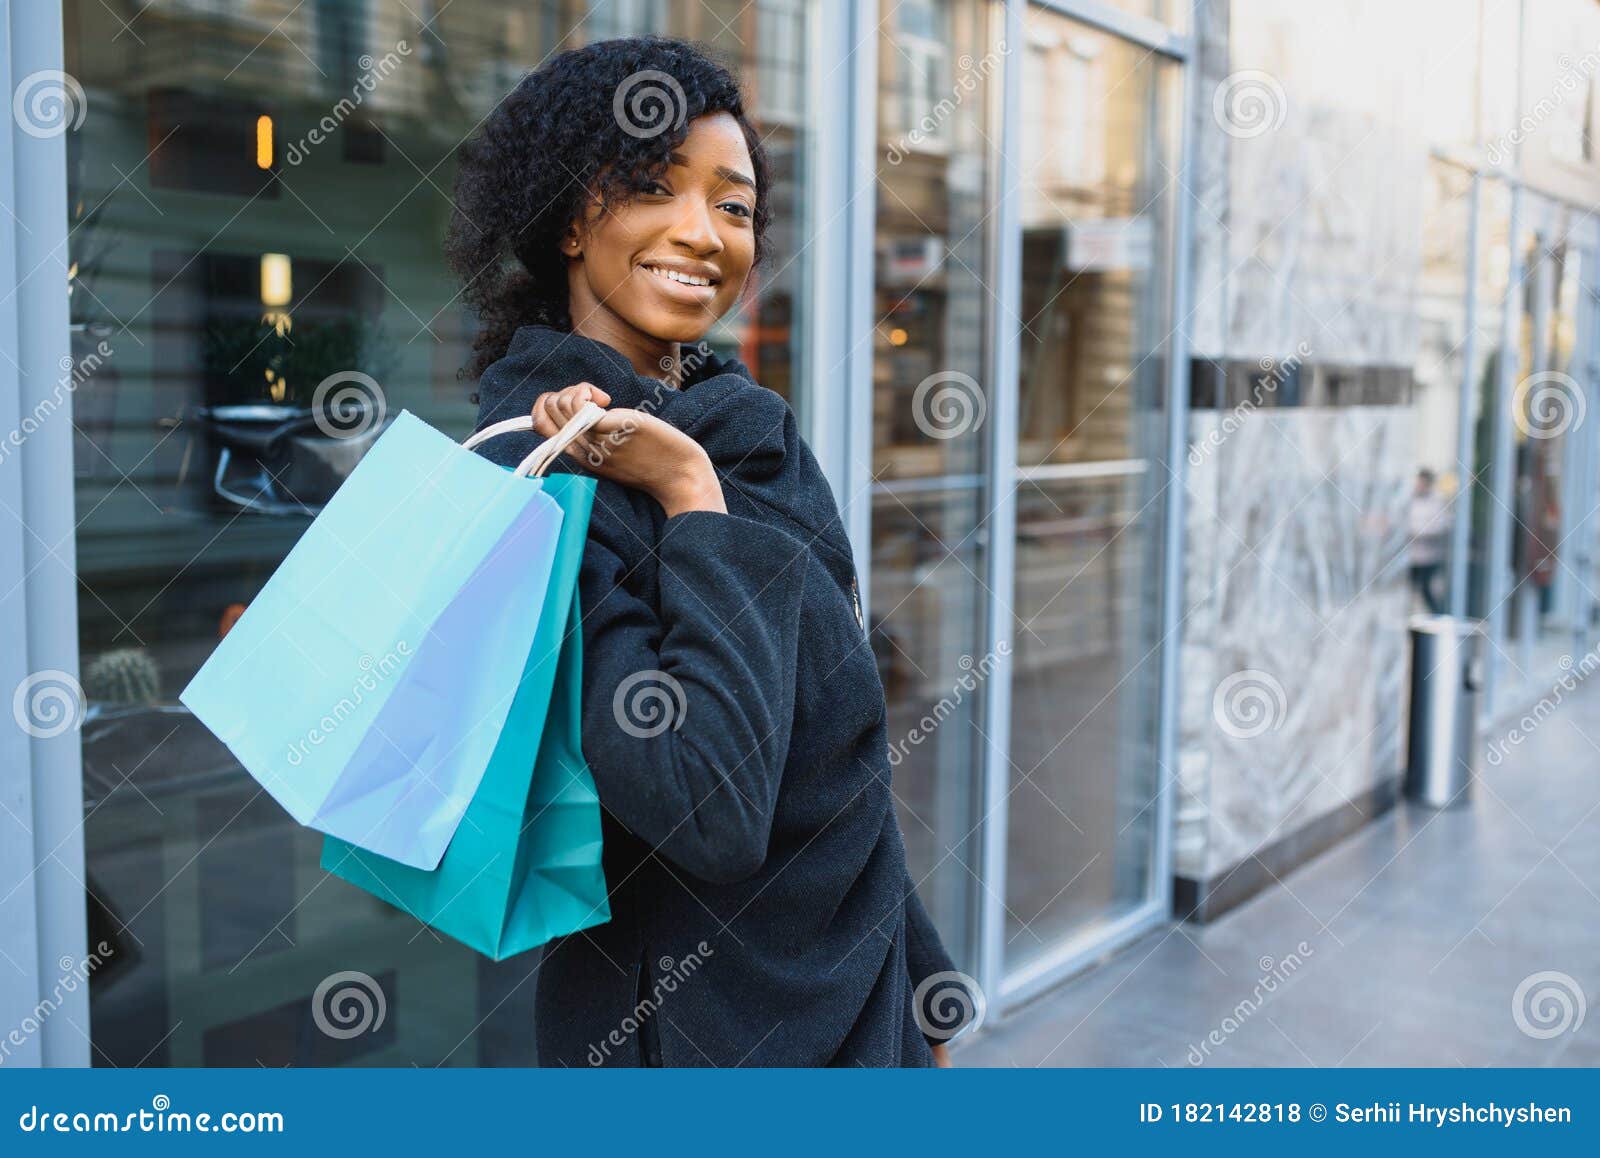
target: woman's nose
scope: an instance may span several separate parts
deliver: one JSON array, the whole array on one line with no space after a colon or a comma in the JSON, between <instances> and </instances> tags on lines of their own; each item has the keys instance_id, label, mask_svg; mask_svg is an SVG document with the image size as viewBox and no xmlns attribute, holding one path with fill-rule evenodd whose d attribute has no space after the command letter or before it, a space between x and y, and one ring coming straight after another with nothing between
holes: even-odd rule
<instances>
[{"instance_id":1,"label":"woman's nose","mask_svg":"<svg viewBox=\"0 0 1600 1158\"><path fill-rule=\"evenodd\" d=\"M695 201L676 221L672 234L673 241L686 247L699 256L709 256L721 251L724 247L714 220L706 206Z\"/></svg>"}]
</instances>

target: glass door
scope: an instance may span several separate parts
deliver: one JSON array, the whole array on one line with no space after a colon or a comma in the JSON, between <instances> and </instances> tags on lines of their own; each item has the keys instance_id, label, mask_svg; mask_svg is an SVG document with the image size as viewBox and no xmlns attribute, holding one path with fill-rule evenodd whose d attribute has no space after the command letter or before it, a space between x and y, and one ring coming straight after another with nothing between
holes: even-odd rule
<instances>
[{"instance_id":1,"label":"glass door","mask_svg":"<svg viewBox=\"0 0 1600 1158\"><path fill-rule=\"evenodd\" d=\"M960 966L979 976L991 1004L1013 1005L1167 914L1158 751L1164 527L1172 494L1166 458L1174 197L1182 64L1052 8L977 0L906 0L881 4L872 413L871 632L888 692L896 794L913 876Z\"/></svg>"},{"instance_id":2,"label":"glass door","mask_svg":"<svg viewBox=\"0 0 1600 1158\"><path fill-rule=\"evenodd\" d=\"M1575 658L1600 647L1600 442L1592 428L1573 440L1577 454L1571 472L1573 497L1569 505L1583 522L1574 529L1572 548L1571 617ZM1594 260L1589 261L1589 273L1580 295L1580 343L1582 372L1579 379L1586 405L1587 423L1600 422L1600 281Z\"/></svg>"},{"instance_id":3,"label":"glass door","mask_svg":"<svg viewBox=\"0 0 1600 1158\"><path fill-rule=\"evenodd\" d=\"M1550 475L1545 479L1557 540L1550 550L1548 591L1543 594L1537 650L1541 651L1546 675L1553 661L1557 673L1589 649L1597 588L1593 577L1596 498L1590 477L1595 455L1593 406L1598 362L1594 308L1597 280L1597 229L1591 217L1568 210L1569 225L1565 243L1569 264L1557 302L1552 343L1566 346L1561 378L1537 412L1538 425L1529 427L1546 435Z\"/></svg>"},{"instance_id":4,"label":"glass door","mask_svg":"<svg viewBox=\"0 0 1600 1158\"><path fill-rule=\"evenodd\" d=\"M1504 577L1503 638L1495 658L1500 667L1496 711L1513 710L1533 696L1543 694L1584 648L1579 623L1582 573L1579 566L1593 503L1585 503L1579 485L1586 469L1582 432L1588 407L1590 338L1584 313L1595 281L1594 246L1584 215L1528 193L1524 251L1526 265L1516 379L1508 399L1511 493L1502 516L1509 525L1501 565Z\"/></svg>"},{"instance_id":5,"label":"glass door","mask_svg":"<svg viewBox=\"0 0 1600 1158\"><path fill-rule=\"evenodd\" d=\"M1461 582L1452 571L1451 613L1481 620L1488 616L1494 554L1491 541L1496 504L1493 494L1493 462L1500 418L1495 401L1502 369L1507 307L1517 308L1509 290L1513 253L1511 234L1512 193L1503 182L1483 176L1479 180L1477 289L1473 316L1475 361L1468 368L1468 405L1470 409L1470 442L1465 461L1470 467L1463 497L1468 517L1466 571ZM1479 705L1484 715L1488 713L1488 704Z\"/></svg>"},{"instance_id":6,"label":"glass door","mask_svg":"<svg viewBox=\"0 0 1600 1158\"><path fill-rule=\"evenodd\" d=\"M1575 440L1580 453L1573 469L1573 500L1571 504L1581 527L1573 541L1573 581L1571 585L1571 622L1573 626L1574 656L1600 650L1600 518L1595 518L1595 512L1600 512L1600 442L1591 429ZM1583 375L1579 378L1587 403L1588 422L1600 422L1600 279L1594 259L1589 260L1589 275L1582 291L1580 345Z\"/></svg>"},{"instance_id":7,"label":"glass door","mask_svg":"<svg viewBox=\"0 0 1600 1158\"><path fill-rule=\"evenodd\" d=\"M1494 713L1502 713L1520 705L1533 689L1532 644L1535 591L1531 578L1529 548L1537 545L1528 525L1536 499L1535 456L1539 450L1528 435L1529 394L1550 388L1555 380L1549 369L1552 306L1563 262L1561 249L1555 238L1557 208L1546 199L1525 191L1522 195L1517 239L1523 267L1517 297L1512 369L1495 447L1501 479L1509 475L1509 487L1496 490L1494 517L1501 530L1492 556L1498 582L1491 594L1490 616L1499 624L1490 641Z\"/></svg>"},{"instance_id":8,"label":"glass door","mask_svg":"<svg viewBox=\"0 0 1600 1158\"><path fill-rule=\"evenodd\" d=\"M1019 51L1024 119L1020 135L1020 316L1010 319L1018 346L1015 474L1002 482L1015 490L1014 581L999 597L1012 618L1010 769L1005 878L1005 989L1018 995L1047 980L1146 906L1156 891L1162 529L1171 478L1165 462L1172 218L1180 65L1051 10L1029 7Z\"/></svg>"},{"instance_id":9,"label":"glass door","mask_svg":"<svg viewBox=\"0 0 1600 1158\"><path fill-rule=\"evenodd\" d=\"M873 330L870 634L888 703L892 781L913 880L959 967L976 973L979 842L984 820L979 775L988 731L981 708L1000 659L986 644L988 436L996 401L986 372L991 311L989 228L994 200L989 125L1001 86L1000 7L983 1L907 0L879 11L878 148Z\"/></svg>"}]
</instances>

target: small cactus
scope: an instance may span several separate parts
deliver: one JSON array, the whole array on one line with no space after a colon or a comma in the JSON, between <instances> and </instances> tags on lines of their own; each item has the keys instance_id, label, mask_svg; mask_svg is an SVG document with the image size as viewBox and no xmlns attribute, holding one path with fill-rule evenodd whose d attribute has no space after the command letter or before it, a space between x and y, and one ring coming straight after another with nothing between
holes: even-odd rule
<instances>
[{"instance_id":1,"label":"small cactus","mask_svg":"<svg viewBox=\"0 0 1600 1158\"><path fill-rule=\"evenodd\" d=\"M160 695L160 677L158 667L145 650L136 647L105 652L94 658L84 670L82 683L86 700L91 703L144 704L154 702Z\"/></svg>"}]
</instances>

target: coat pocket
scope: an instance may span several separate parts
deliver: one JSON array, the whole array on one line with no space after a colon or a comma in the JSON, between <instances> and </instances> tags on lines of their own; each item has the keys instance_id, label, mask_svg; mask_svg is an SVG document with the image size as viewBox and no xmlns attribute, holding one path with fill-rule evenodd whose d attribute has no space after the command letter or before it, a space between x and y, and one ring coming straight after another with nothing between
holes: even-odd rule
<instances>
[{"instance_id":1,"label":"coat pocket","mask_svg":"<svg viewBox=\"0 0 1600 1158\"><path fill-rule=\"evenodd\" d=\"M641 956L638 974L638 982L633 1016L639 1024L637 1035L640 1057L639 1063L641 1067L662 1067L662 1062L656 1004L658 996L655 992L648 949Z\"/></svg>"}]
</instances>

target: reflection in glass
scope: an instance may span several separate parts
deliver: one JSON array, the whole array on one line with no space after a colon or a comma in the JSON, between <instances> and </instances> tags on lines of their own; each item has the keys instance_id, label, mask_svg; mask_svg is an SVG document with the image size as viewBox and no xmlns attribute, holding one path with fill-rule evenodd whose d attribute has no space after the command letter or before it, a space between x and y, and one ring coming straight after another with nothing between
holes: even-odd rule
<instances>
[{"instance_id":1,"label":"reflection in glass","mask_svg":"<svg viewBox=\"0 0 1600 1158\"><path fill-rule=\"evenodd\" d=\"M1490 537L1493 505L1492 468L1496 413L1494 399L1502 360L1503 326L1511 263L1510 221L1511 193L1503 183L1485 178L1480 187L1478 254L1478 281L1475 322L1477 358L1473 367L1469 396L1473 409L1473 469L1471 481L1472 508L1469 541L1469 566L1466 589L1466 615L1481 620L1488 615L1488 562L1491 556Z\"/></svg>"},{"instance_id":2,"label":"reflection in glass","mask_svg":"<svg viewBox=\"0 0 1600 1158\"><path fill-rule=\"evenodd\" d=\"M1519 229L1523 278L1514 291L1515 306L1516 361L1501 416L1500 444L1510 446L1511 494L1509 500L1495 494L1490 496L1509 525L1501 557L1491 562L1500 572L1499 599L1490 609L1502 626L1491 659L1497 669L1495 711L1519 701L1531 685L1527 649L1529 597L1527 588L1525 527L1528 461L1524 411L1528 378L1544 370L1548 356L1548 316L1558 265L1549 250L1552 206L1529 194L1524 199L1524 219Z\"/></svg>"},{"instance_id":3,"label":"reflection in glass","mask_svg":"<svg viewBox=\"0 0 1600 1158\"><path fill-rule=\"evenodd\" d=\"M1513 684L1547 681L1563 651L1570 652L1575 628L1563 602L1574 575L1566 555L1566 527L1584 512L1565 510L1565 484L1576 446L1571 423L1585 402L1580 396L1585 368L1575 360L1580 300L1590 254L1568 232L1576 215L1564 207L1551 207L1549 231L1532 244L1530 272L1533 290L1523 328L1525 374L1511 398L1514 444L1510 571L1512 585L1507 610L1507 645Z\"/></svg>"},{"instance_id":4,"label":"reflection in glass","mask_svg":"<svg viewBox=\"0 0 1600 1158\"><path fill-rule=\"evenodd\" d=\"M558 50L603 37L651 31L700 39L741 70L774 167L773 262L743 310L717 326L711 340L792 401L806 371L793 303L807 274L805 181L810 148L803 6L797 3L532 2L384 0L140 5L121 27L96 0L64 0L66 64L96 111L69 140L72 351L86 372L74 399L81 659L90 716L82 728L90 940L115 946L90 992L96 1065L529 1064L535 953L494 965L319 869L320 837L296 826L175 701L184 685L352 466L357 440L331 445L303 420L319 382L358 369L377 382L391 416L406 408L450 435L465 436L476 414L457 373L471 334L440 256L456 147L524 73ZM346 969L366 972L384 988L388 1011L381 1031L342 1041L317 1030L310 998L322 979Z\"/></svg>"},{"instance_id":5,"label":"reflection in glass","mask_svg":"<svg viewBox=\"0 0 1600 1158\"><path fill-rule=\"evenodd\" d=\"M1588 303L1586 284L1593 282L1592 241L1585 245L1576 231L1585 225L1584 215L1528 194L1528 225L1522 232L1525 267L1518 321L1518 369L1506 405L1511 451L1511 496L1504 516L1509 524L1505 555L1499 562L1505 586L1499 607L1504 629L1493 659L1497 666L1496 710L1511 709L1557 675L1559 658L1582 644L1570 594L1575 577L1569 531L1584 519L1585 509L1568 510L1570 477L1583 464L1571 424L1588 403L1583 395L1589 355L1578 351L1579 313Z\"/></svg>"},{"instance_id":6,"label":"reflection in glass","mask_svg":"<svg viewBox=\"0 0 1600 1158\"><path fill-rule=\"evenodd\" d=\"M1415 458L1417 470L1408 512L1407 548L1412 588L1412 610L1438 614L1447 610L1452 519L1461 480L1457 468L1460 397L1467 343L1467 283L1470 246L1472 173L1441 161L1433 161L1427 172L1421 279L1418 297L1419 343L1414 375L1417 416Z\"/></svg>"},{"instance_id":7,"label":"reflection in glass","mask_svg":"<svg viewBox=\"0 0 1600 1158\"><path fill-rule=\"evenodd\" d=\"M1190 4L1184 0L1105 0L1108 5L1134 16L1152 19L1165 24L1173 30L1180 33L1188 30Z\"/></svg>"},{"instance_id":8,"label":"reflection in glass","mask_svg":"<svg viewBox=\"0 0 1600 1158\"><path fill-rule=\"evenodd\" d=\"M1177 73L1170 63L1056 14L1028 10L1022 105L1032 111L1022 131L1023 215L1017 502L1012 760L1006 892L1008 973L1047 955L1065 940L1130 910L1149 896L1154 842L1161 516L1167 498L1164 439L1171 165Z\"/></svg>"},{"instance_id":9,"label":"reflection in glass","mask_svg":"<svg viewBox=\"0 0 1600 1158\"><path fill-rule=\"evenodd\" d=\"M978 809L985 729L980 708L994 657L985 651L987 441L994 405L984 339L993 289L986 283L992 202L987 119L998 96L1002 65L995 6L964 0L907 0L885 15L880 38L879 150L874 332L871 636L887 691L894 785L913 878L950 951L964 968L973 968Z\"/></svg>"}]
</instances>

